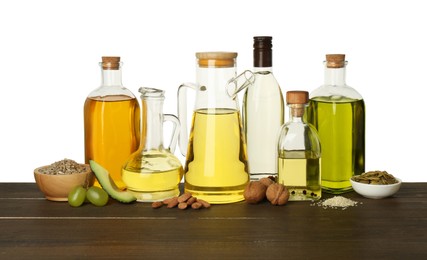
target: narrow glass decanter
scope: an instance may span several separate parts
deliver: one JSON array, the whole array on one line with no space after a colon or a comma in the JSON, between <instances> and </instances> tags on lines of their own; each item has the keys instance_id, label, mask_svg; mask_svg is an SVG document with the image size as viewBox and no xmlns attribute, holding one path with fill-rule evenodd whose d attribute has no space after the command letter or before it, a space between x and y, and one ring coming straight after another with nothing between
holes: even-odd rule
<instances>
[{"instance_id":1,"label":"narrow glass decanter","mask_svg":"<svg viewBox=\"0 0 427 260\"><path fill-rule=\"evenodd\" d=\"M247 151L250 176L252 180L257 180L264 177L273 176L277 176L277 139L279 130L284 122L284 105L282 93L279 85L273 73L272 66L272 37L254 37L254 45L253 56L255 81L253 85L248 87L245 93L243 101L243 124L244 132L247 144Z\"/></svg>"}]
</instances>

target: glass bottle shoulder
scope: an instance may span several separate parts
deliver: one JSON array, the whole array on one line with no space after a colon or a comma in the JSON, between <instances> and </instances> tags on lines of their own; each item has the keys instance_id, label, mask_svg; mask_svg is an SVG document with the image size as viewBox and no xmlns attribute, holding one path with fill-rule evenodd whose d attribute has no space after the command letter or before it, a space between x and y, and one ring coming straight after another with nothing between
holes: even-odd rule
<instances>
[{"instance_id":1,"label":"glass bottle shoulder","mask_svg":"<svg viewBox=\"0 0 427 260\"><path fill-rule=\"evenodd\" d=\"M344 85L336 86L338 85L322 85L310 93L310 99L315 99L319 101L342 102L350 102L364 99L359 92L350 86Z\"/></svg>"},{"instance_id":2,"label":"glass bottle shoulder","mask_svg":"<svg viewBox=\"0 0 427 260\"><path fill-rule=\"evenodd\" d=\"M320 157L321 148L320 145L320 140L317 131L314 126L308 123L301 121L298 122L287 122L281 127L278 142L278 147L279 151L310 151L317 155Z\"/></svg>"},{"instance_id":3,"label":"glass bottle shoulder","mask_svg":"<svg viewBox=\"0 0 427 260\"><path fill-rule=\"evenodd\" d=\"M249 86L246 92L245 91L246 98L255 97L258 99L263 98L273 98L277 99L278 97L283 100L283 98L280 86L274 75L271 70L255 70L254 72L255 80L253 85Z\"/></svg>"},{"instance_id":4,"label":"glass bottle shoulder","mask_svg":"<svg viewBox=\"0 0 427 260\"><path fill-rule=\"evenodd\" d=\"M88 98L107 99L111 99L111 101L118 100L136 99L135 95L128 89L122 86L100 86L91 92L88 96Z\"/></svg>"},{"instance_id":5,"label":"glass bottle shoulder","mask_svg":"<svg viewBox=\"0 0 427 260\"><path fill-rule=\"evenodd\" d=\"M317 131L313 125L304 121L301 119L302 120L293 121L289 121L282 125L280 132L281 136L283 132L287 133L291 133L294 135L301 135L304 133L308 133L317 135Z\"/></svg>"}]
</instances>

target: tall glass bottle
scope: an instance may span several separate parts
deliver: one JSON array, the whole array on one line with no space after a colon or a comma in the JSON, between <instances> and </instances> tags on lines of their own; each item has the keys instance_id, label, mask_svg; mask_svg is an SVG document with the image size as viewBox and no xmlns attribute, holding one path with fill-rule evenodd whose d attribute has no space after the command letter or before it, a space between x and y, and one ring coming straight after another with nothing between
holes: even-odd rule
<instances>
[{"instance_id":1,"label":"tall glass bottle","mask_svg":"<svg viewBox=\"0 0 427 260\"><path fill-rule=\"evenodd\" d=\"M253 60L255 80L254 84L248 87L244 95L242 112L244 133L247 141L247 151L250 176L252 180L257 180L264 177L273 176L277 176L277 138L279 130L284 121L284 105L282 93L279 85L272 71L272 37L254 37L253 52Z\"/></svg>"},{"instance_id":2,"label":"tall glass bottle","mask_svg":"<svg viewBox=\"0 0 427 260\"><path fill-rule=\"evenodd\" d=\"M131 91L126 88L122 85L122 75L120 57L102 57L101 68L101 86L91 92L86 99L84 106L84 126L85 148L85 161L94 160L108 170L112 178L120 188L126 188L121 178L121 173L122 167L131 153L135 152L139 146L140 132L140 109L138 101Z\"/></svg>"},{"instance_id":3,"label":"tall glass bottle","mask_svg":"<svg viewBox=\"0 0 427 260\"><path fill-rule=\"evenodd\" d=\"M326 56L325 79L324 85L314 90L310 95L310 99L307 116L308 122L314 125L318 132L322 143L322 187L324 191L335 194L343 193L352 189L349 179L354 175L362 174L365 169L365 105L362 96L354 89L346 85L345 78L345 68L346 66L345 55L341 54L331 54Z\"/></svg>"},{"instance_id":4,"label":"tall glass bottle","mask_svg":"<svg viewBox=\"0 0 427 260\"><path fill-rule=\"evenodd\" d=\"M288 91L285 98L289 108L289 121L281 127L278 143L278 182L285 185L290 192L290 196L289 200L293 201L310 200L317 200L321 198L321 148L319 138L316 129L305 121L304 114L305 108L308 103L308 92L304 91Z\"/></svg>"}]
</instances>

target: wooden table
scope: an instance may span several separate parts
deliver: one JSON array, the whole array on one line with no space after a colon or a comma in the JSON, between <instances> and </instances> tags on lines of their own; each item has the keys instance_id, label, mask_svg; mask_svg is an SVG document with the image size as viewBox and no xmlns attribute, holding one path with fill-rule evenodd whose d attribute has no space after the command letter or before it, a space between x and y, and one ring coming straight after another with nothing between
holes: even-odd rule
<instances>
[{"instance_id":1,"label":"wooden table","mask_svg":"<svg viewBox=\"0 0 427 260\"><path fill-rule=\"evenodd\" d=\"M62 259L66 257L76 259L88 258L149 259L303 259L427 259L427 183L404 183L401 189L394 197L378 200L365 199L352 191L343 195L363 204L343 210L339 209L325 209L308 202L290 202L285 206L272 206L267 202L256 205L250 205L243 202L225 205L214 205L210 208L201 210L158 209L152 209L149 203L122 204L111 200L107 206L99 207L88 204L75 209L63 202L53 202L45 200L34 183L0 183L0 259L26 258L37 259L43 258ZM324 194L324 199L332 196Z\"/></svg>"}]
</instances>

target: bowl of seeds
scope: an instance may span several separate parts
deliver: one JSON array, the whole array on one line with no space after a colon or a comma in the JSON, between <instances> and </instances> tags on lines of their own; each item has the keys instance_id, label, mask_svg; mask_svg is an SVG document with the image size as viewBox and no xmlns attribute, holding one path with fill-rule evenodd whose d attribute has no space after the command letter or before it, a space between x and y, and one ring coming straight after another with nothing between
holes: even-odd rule
<instances>
[{"instance_id":1,"label":"bowl of seeds","mask_svg":"<svg viewBox=\"0 0 427 260\"><path fill-rule=\"evenodd\" d=\"M55 201L68 201L68 194L75 186L81 185L86 188L92 186L95 178L88 164L80 164L72 160L64 159L65 160L58 161L50 165L39 167L34 170L34 177L38 187L43 193L48 200Z\"/></svg>"},{"instance_id":2,"label":"bowl of seeds","mask_svg":"<svg viewBox=\"0 0 427 260\"><path fill-rule=\"evenodd\" d=\"M391 196L397 192L400 188L402 183L400 179L394 177L393 175L389 174L385 171L371 171L359 175L353 176L350 181L354 190L359 194L367 198L376 199L380 199L385 198Z\"/></svg>"}]
</instances>

